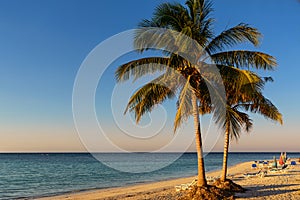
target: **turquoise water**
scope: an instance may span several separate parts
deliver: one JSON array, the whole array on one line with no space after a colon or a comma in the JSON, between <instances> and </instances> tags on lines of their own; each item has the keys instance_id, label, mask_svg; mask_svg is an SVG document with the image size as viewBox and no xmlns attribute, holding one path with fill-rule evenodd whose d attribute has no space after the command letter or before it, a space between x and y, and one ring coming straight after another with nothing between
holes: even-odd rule
<instances>
[{"instance_id":1,"label":"turquoise water","mask_svg":"<svg viewBox=\"0 0 300 200\"><path fill-rule=\"evenodd\" d=\"M117 171L104 165L89 154L81 153L67 154L63 153L57 154L42 154L38 153L34 154L29 154L0 154L0 199L24 199L43 196L47 196L69 192L103 188L123 186L132 184L163 180L196 175L197 171L197 160L195 153L185 153L180 158L170 165L162 169L153 172L136 174ZM230 153L229 158L229 164L233 165L241 162L255 160L268 160L272 159L274 155L279 156L279 153ZM135 164L142 165L146 167L156 162L161 162L174 154L167 153L153 154L140 153L134 155L144 159L144 161ZM222 153L210 153L205 158L206 171L220 169L222 165ZM132 154L115 154L105 154L105 158L110 158L115 161L122 157L128 160L128 162L137 162L136 159L132 159ZM300 153L288 153L288 157L300 157Z\"/></svg>"}]
</instances>

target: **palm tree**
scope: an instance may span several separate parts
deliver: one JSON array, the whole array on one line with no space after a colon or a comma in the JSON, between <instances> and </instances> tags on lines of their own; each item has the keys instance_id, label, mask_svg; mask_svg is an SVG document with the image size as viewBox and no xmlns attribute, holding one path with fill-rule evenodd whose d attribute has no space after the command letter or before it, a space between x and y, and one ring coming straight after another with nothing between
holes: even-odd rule
<instances>
[{"instance_id":1,"label":"palm tree","mask_svg":"<svg viewBox=\"0 0 300 200\"><path fill-rule=\"evenodd\" d=\"M225 182L227 173L228 152L229 146L229 137L237 139L239 138L241 129L243 128L248 132L249 130L252 126L252 121L246 113L238 111L237 109L228 105L227 107L225 124L224 125L225 132L224 145L223 163L221 181Z\"/></svg>"},{"instance_id":2,"label":"palm tree","mask_svg":"<svg viewBox=\"0 0 300 200\"><path fill-rule=\"evenodd\" d=\"M226 182L227 168L228 155L229 145L229 140L234 139L238 140L243 129L247 132L252 128L252 121L246 113L239 110L249 111L253 113L257 113L257 112L265 117L281 124L283 123L281 114L271 101L267 99L262 95L262 91L264 86L267 81L272 80L270 77L266 78L262 78L253 72L244 70L241 71L243 72L238 74L243 76L238 76L236 77L244 83L240 88L235 85L230 76L222 76L225 81L227 102L225 118L216 118L216 122L221 125L225 133L224 142L224 149L223 164L221 180L222 182ZM227 70L225 68L220 70ZM227 73L223 73L223 75Z\"/></svg>"},{"instance_id":3,"label":"palm tree","mask_svg":"<svg viewBox=\"0 0 300 200\"><path fill-rule=\"evenodd\" d=\"M252 121L249 117L249 115L245 113L238 110L238 108L242 107L242 105L235 105L233 106L227 105L226 116L225 122L223 126L225 133L224 142L223 163L221 179L222 183L226 181L227 171L228 162L229 142L230 139L234 139L238 140L240 136L240 134L243 128L247 133L252 127ZM282 117L275 106L266 104L264 106L262 102L261 106L269 107L266 109L274 113L272 114L269 113L263 114L266 118L271 118L272 120L280 122L282 125ZM274 117L271 116L274 114Z\"/></svg>"},{"instance_id":4,"label":"palm tree","mask_svg":"<svg viewBox=\"0 0 300 200\"><path fill-rule=\"evenodd\" d=\"M209 95L209 83L204 75L198 70L200 66L212 64L198 60L203 55L197 51L194 51L194 47L198 46L205 50L214 62L220 67L226 67L227 75L231 76L230 71L239 72L236 68L249 67L254 67L260 69L271 69L276 65L276 61L272 56L260 52L235 50L236 51L223 51L243 42L249 42L255 46L259 44L259 39L261 35L257 29L253 28L246 24L240 24L222 32L219 36L213 35L212 26L214 20L210 16L212 10L212 6L210 0L186 0L186 6L176 3L163 3L156 8L151 19L142 21L136 34L134 44L137 50L141 53L145 51L154 49L162 53L163 56L143 58L129 62L120 66L116 72L116 78L118 82L127 81L131 76L135 79L141 78L145 75L157 72L163 73L159 77L145 85L132 95L127 106L126 111L131 111L135 113L137 124L145 112L150 112L156 105L174 97L179 94L177 105L177 111L174 123L174 132L188 117L193 116L196 141L196 145L198 162L198 186L207 186L204 164L202 145L201 129L199 117L199 112L207 112L213 110L219 110L215 104L212 107L212 101ZM169 34L165 34L162 30L171 30L185 35L198 44L193 46L185 40ZM194 59L197 62L192 62L184 57L184 55ZM239 80L235 80L236 85L242 84ZM189 49L188 53L182 52ZM169 51L165 49L171 49L175 51ZM155 64L160 64L158 68Z\"/></svg>"}]
</instances>

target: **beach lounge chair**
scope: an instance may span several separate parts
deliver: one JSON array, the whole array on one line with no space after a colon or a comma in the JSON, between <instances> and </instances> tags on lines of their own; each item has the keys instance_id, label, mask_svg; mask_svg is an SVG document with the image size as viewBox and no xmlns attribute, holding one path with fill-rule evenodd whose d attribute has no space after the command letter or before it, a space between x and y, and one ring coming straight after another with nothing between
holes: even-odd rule
<instances>
[{"instance_id":1,"label":"beach lounge chair","mask_svg":"<svg viewBox=\"0 0 300 200\"><path fill-rule=\"evenodd\" d=\"M192 189L192 187L196 185L197 183L197 179L194 179L191 183L183 184L176 186L175 187L176 192L187 190Z\"/></svg>"},{"instance_id":2,"label":"beach lounge chair","mask_svg":"<svg viewBox=\"0 0 300 200\"><path fill-rule=\"evenodd\" d=\"M256 177L261 177L262 178L268 173L265 171L260 170L260 171L253 173L247 173L243 174L245 178Z\"/></svg>"},{"instance_id":3,"label":"beach lounge chair","mask_svg":"<svg viewBox=\"0 0 300 200\"><path fill-rule=\"evenodd\" d=\"M215 177L211 176L207 177L206 178L207 182L213 182L217 180L218 179L220 179L220 176Z\"/></svg>"},{"instance_id":4,"label":"beach lounge chair","mask_svg":"<svg viewBox=\"0 0 300 200\"><path fill-rule=\"evenodd\" d=\"M235 174L228 174L227 177L231 179L233 179L235 176Z\"/></svg>"},{"instance_id":5,"label":"beach lounge chair","mask_svg":"<svg viewBox=\"0 0 300 200\"><path fill-rule=\"evenodd\" d=\"M269 170L269 172L274 173L283 173L287 171L288 167L288 165L284 165L280 168L274 168Z\"/></svg>"},{"instance_id":6,"label":"beach lounge chair","mask_svg":"<svg viewBox=\"0 0 300 200\"><path fill-rule=\"evenodd\" d=\"M258 166L259 168L263 168L264 166L264 162L265 161L262 160L258 161Z\"/></svg>"},{"instance_id":7,"label":"beach lounge chair","mask_svg":"<svg viewBox=\"0 0 300 200\"><path fill-rule=\"evenodd\" d=\"M270 169L269 172L272 173L281 173L285 172L281 169L273 168L274 169Z\"/></svg>"}]
</instances>

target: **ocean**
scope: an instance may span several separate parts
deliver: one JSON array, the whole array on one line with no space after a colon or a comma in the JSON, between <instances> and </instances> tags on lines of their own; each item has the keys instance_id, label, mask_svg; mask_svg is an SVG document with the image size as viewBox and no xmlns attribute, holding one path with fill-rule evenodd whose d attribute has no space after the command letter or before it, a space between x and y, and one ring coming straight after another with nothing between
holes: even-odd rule
<instances>
[{"instance_id":1,"label":"ocean","mask_svg":"<svg viewBox=\"0 0 300 200\"><path fill-rule=\"evenodd\" d=\"M50 196L60 194L77 191L82 191L90 189L97 189L124 186L132 184L151 182L191 176L196 175L197 171L197 158L196 153L184 153L173 163L161 169L152 172L138 173L122 172L107 166L100 162L91 155L87 153L2 153L0 156L0 199L30 199L36 197ZM130 154L107 153L98 155L104 156L107 162L110 160L117 164L122 165L125 160L133 166L137 166L146 168L157 163L161 163L173 156L179 156L179 154L171 153L164 153L150 154L146 153ZM234 165L241 162L259 160L271 160L274 156L279 157L280 153L270 153L229 153L229 165ZM205 165L206 171L221 169L223 153L210 153L205 156ZM287 153L288 157L295 158L300 158L300 153ZM124 171L130 171L135 169L130 168Z\"/></svg>"}]
</instances>

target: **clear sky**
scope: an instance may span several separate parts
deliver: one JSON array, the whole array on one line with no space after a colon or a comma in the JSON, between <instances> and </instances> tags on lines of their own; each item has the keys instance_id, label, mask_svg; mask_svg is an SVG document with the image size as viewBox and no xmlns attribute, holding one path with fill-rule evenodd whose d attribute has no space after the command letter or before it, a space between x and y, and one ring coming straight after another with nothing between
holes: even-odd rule
<instances>
[{"instance_id":1,"label":"clear sky","mask_svg":"<svg viewBox=\"0 0 300 200\"><path fill-rule=\"evenodd\" d=\"M75 78L81 64L90 51L95 48L98 44L111 36L136 27L141 19L150 18L154 8L164 0L151 1L131 0L124 1L68 0L61 1L57 0L0 0L0 152L47 151L86 151L76 131L72 115L72 91ZM300 3L296 0L257 0L249 1L227 0L214 0L215 33L219 33L226 28L236 25L241 22L247 23L259 29L264 35L261 45L258 50L268 53L277 58L279 64L276 71L266 73L274 78L275 82L267 85L265 93L281 111L284 117L284 126L277 125L258 116L253 116L254 122L254 128L249 135L243 135L238 143L233 142L232 151L299 151L300 131L299 132L300 67L299 55L300 49ZM132 150L142 151L154 149L161 145L152 141L145 143L132 142L125 139L121 139L118 132L120 128L116 126L109 113L116 112L122 114L125 106L115 102L116 111L112 111L109 106L104 106L103 101L111 98L112 90L115 86L113 72L122 59L118 60L106 72L99 83L99 88L96 95L96 109L99 121L105 124L105 131L117 145ZM174 104L166 104L166 124L158 141L165 142L174 136L172 132L172 121L174 117ZM181 131L191 133L193 129L191 124L187 123ZM222 151L222 137L214 148L215 151ZM203 121L204 128L209 123L208 119ZM148 124L146 117L143 123ZM95 145L102 145L101 142ZM120 96L114 98L124 98Z\"/></svg>"}]
</instances>

